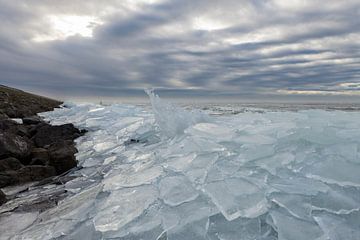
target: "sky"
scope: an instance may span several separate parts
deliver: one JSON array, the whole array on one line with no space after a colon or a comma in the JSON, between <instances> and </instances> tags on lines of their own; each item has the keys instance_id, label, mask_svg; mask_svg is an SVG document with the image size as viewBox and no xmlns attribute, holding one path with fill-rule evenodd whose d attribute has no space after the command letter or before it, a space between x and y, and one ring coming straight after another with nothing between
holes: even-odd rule
<instances>
[{"instance_id":1,"label":"sky","mask_svg":"<svg viewBox=\"0 0 360 240\"><path fill-rule=\"evenodd\" d=\"M86 1L64 0L60 1L46 0L0 0L0 84L6 85L61 99L112 98L130 98L144 95L143 88L155 88L161 96L178 98L232 99L255 101L291 100L316 101L349 101L360 102L360 0L354 0L220 0L128 0Z\"/></svg>"}]
</instances>

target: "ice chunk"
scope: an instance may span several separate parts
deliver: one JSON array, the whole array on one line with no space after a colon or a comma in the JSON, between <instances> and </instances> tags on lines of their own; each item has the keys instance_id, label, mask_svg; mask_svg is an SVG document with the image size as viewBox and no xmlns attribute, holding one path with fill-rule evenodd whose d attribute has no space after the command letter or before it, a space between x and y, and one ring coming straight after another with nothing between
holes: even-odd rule
<instances>
[{"instance_id":1,"label":"ice chunk","mask_svg":"<svg viewBox=\"0 0 360 240\"><path fill-rule=\"evenodd\" d=\"M146 184L150 184L152 182L161 175L163 171L161 166L157 166L145 169L136 170L131 166L130 168L126 168L122 171L115 169L109 173L107 177L104 181L105 187L104 185L104 190L108 191L109 190L113 190L125 187L132 187Z\"/></svg>"},{"instance_id":2,"label":"ice chunk","mask_svg":"<svg viewBox=\"0 0 360 240\"><path fill-rule=\"evenodd\" d=\"M315 195L319 192L326 192L329 188L328 186L323 183L322 182L292 174L286 174L286 175L282 177L270 176L268 177L267 182L269 185L281 191L292 194Z\"/></svg>"},{"instance_id":3,"label":"ice chunk","mask_svg":"<svg viewBox=\"0 0 360 240\"><path fill-rule=\"evenodd\" d=\"M9 212L11 213L5 213L1 214L0 219L0 238L3 239L8 239L17 235L17 234L25 229L31 225L37 218L39 214L38 212L34 212L16 213Z\"/></svg>"},{"instance_id":4,"label":"ice chunk","mask_svg":"<svg viewBox=\"0 0 360 240\"><path fill-rule=\"evenodd\" d=\"M352 187L342 187L335 185L331 185L331 189L324 193L320 193L312 198L312 209L325 210L328 212L339 214L344 214L349 213L356 210L356 211L360 210L360 193L358 188Z\"/></svg>"},{"instance_id":5,"label":"ice chunk","mask_svg":"<svg viewBox=\"0 0 360 240\"><path fill-rule=\"evenodd\" d=\"M229 221L233 220L239 217L244 217L253 218L259 216L267 211L267 202L265 198L264 192L259 187L252 183L244 179L240 178L230 178L222 181L214 182L209 183L205 185L204 190L210 197L225 217Z\"/></svg>"},{"instance_id":6,"label":"ice chunk","mask_svg":"<svg viewBox=\"0 0 360 240\"><path fill-rule=\"evenodd\" d=\"M309 239L318 240L323 239L323 232L319 226L316 223L302 220L287 215L278 210L271 210L270 213L271 216L276 229L275 229L278 233L278 240L302 240Z\"/></svg>"},{"instance_id":7,"label":"ice chunk","mask_svg":"<svg viewBox=\"0 0 360 240\"><path fill-rule=\"evenodd\" d=\"M166 177L164 178L159 182L160 196L163 199L165 203L171 206L175 206L183 203L191 201L197 198L198 194L196 190L192 187L191 182L186 178L182 176L175 176L171 177Z\"/></svg>"},{"instance_id":8,"label":"ice chunk","mask_svg":"<svg viewBox=\"0 0 360 240\"><path fill-rule=\"evenodd\" d=\"M128 223L123 227L118 229L119 230L113 231L103 232L102 236L105 239L136 239L153 240L157 240L159 236L161 236L164 231L162 225L161 217L159 211L160 206L158 203L154 203L138 217L132 221Z\"/></svg>"},{"instance_id":9,"label":"ice chunk","mask_svg":"<svg viewBox=\"0 0 360 240\"><path fill-rule=\"evenodd\" d=\"M271 201L275 202L275 203L284 208L292 215L297 218L299 218L308 221L312 221L311 210L312 212L311 200L312 200L310 196L293 194L276 193L272 193L270 197Z\"/></svg>"},{"instance_id":10,"label":"ice chunk","mask_svg":"<svg viewBox=\"0 0 360 240\"><path fill-rule=\"evenodd\" d=\"M111 157L107 157L104 161L103 164L106 165L107 165L116 160L117 158L117 156L109 156Z\"/></svg>"},{"instance_id":11,"label":"ice chunk","mask_svg":"<svg viewBox=\"0 0 360 240\"><path fill-rule=\"evenodd\" d=\"M276 139L269 136L258 134L256 135L242 135L238 137L235 138L234 141L239 144L259 144L263 145L270 144L274 144L276 141Z\"/></svg>"},{"instance_id":12,"label":"ice chunk","mask_svg":"<svg viewBox=\"0 0 360 240\"><path fill-rule=\"evenodd\" d=\"M199 123L185 130L186 133L201 137L210 138L214 141L228 141L232 139L234 137L235 133L232 129L212 123Z\"/></svg>"},{"instance_id":13,"label":"ice chunk","mask_svg":"<svg viewBox=\"0 0 360 240\"><path fill-rule=\"evenodd\" d=\"M314 126L310 126L312 127L301 128L297 131L298 136L305 140L316 144L327 145L334 144L338 142L339 142L339 138L340 137L336 136L336 132L331 128L317 128Z\"/></svg>"},{"instance_id":14,"label":"ice chunk","mask_svg":"<svg viewBox=\"0 0 360 240\"><path fill-rule=\"evenodd\" d=\"M168 160L169 162L175 157L183 157L188 155L190 156L199 153L207 153L222 152L226 150L224 146L215 142L211 140L197 137L184 136L182 137L176 138L172 141L161 150L161 157Z\"/></svg>"},{"instance_id":15,"label":"ice chunk","mask_svg":"<svg viewBox=\"0 0 360 240\"><path fill-rule=\"evenodd\" d=\"M78 194L65 199L59 202L57 206L44 212L39 215L39 219L44 222L49 221L53 218L68 219L66 220L75 219L80 220L84 219L90 210L94 202L96 197L102 189L102 185L98 184L95 184L83 190Z\"/></svg>"},{"instance_id":16,"label":"ice chunk","mask_svg":"<svg viewBox=\"0 0 360 240\"><path fill-rule=\"evenodd\" d=\"M252 239L262 239L260 223L260 219L258 218L251 219L243 218L238 218L234 220L230 221L226 220L221 214L218 214L210 217L209 229L207 235L209 240L229 240Z\"/></svg>"},{"instance_id":17,"label":"ice chunk","mask_svg":"<svg viewBox=\"0 0 360 240\"><path fill-rule=\"evenodd\" d=\"M156 227L147 231L138 232L134 233L131 232L124 236L118 237L114 236L117 234L107 233L103 234L103 238L101 239L112 239L131 240L167 240L166 237L162 237L166 235L160 225Z\"/></svg>"},{"instance_id":18,"label":"ice chunk","mask_svg":"<svg viewBox=\"0 0 360 240\"><path fill-rule=\"evenodd\" d=\"M186 225L178 227L173 228L166 233L167 239L168 240L185 240L183 239L190 240L207 240L207 236L206 235L208 229L209 223L209 218L205 218L194 222L187 223Z\"/></svg>"},{"instance_id":19,"label":"ice chunk","mask_svg":"<svg viewBox=\"0 0 360 240\"><path fill-rule=\"evenodd\" d=\"M360 165L352 162L344 161L340 159L336 158L328 158L330 159L318 162L311 166L303 170L304 174L308 177L320 180L328 183L337 184L341 186L353 186L360 187Z\"/></svg>"},{"instance_id":20,"label":"ice chunk","mask_svg":"<svg viewBox=\"0 0 360 240\"><path fill-rule=\"evenodd\" d=\"M168 231L175 228L179 228L193 222L208 218L208 217L219 213L219 211L213 203L200 194L198 198L190 202L184 202L183 204L176 206L171 206L163 205L160 211L162 219L162 224L164 228L164 231Z\"/></svg>"},{"instance_id":21,"label":"ice chunk","mask_svg":"<svg viewBox=\"0 0 360 240\"><path fill-rule=\"evenodd\" d=\"M344 239L349 240L356 240L360 239L360 211L355 211L351 213L344 215L340 215L329 213L324 211L318 212L314 212L314 217L316 221L321 227L325 234L327 239L334 240L340 240Z\"/></svg>"},{"instance_id":22,"label":"ice chunk","mask_svg":"<svg viewBox=\"0 0 360 240\"><path fill-rule=\"evenodd\" d=\"M102 232L113 231L119 230L123 226L142 214L157 198L158 194L157 190L152 186L148 185L134 188L129 188L118 190L113 190L103 203L99 203L98 206L97 212L94 218L95 229Z\"/></svg>"},{"instance_id":23,"label":"ice chunk","mask_svg":"<svg viewBox=\"0 0 360 240\"><path fill-rule=\"evenodd\" d=\"M341 143L335 144L326 148L322 151L322 154L326 156L327 155L337 155L341 157L343 157L349 161L354 161L358 163L360 163L359 159L357 158L358 152L358 145L356 142L350 143L352 142L349 142L345 143Z\"/></svg>"},{"instance_id":24,"label":"ice chunk","mask_svg":"<svg viewBox=\"0 0 360 240\"><path fill-rule=\"evenodd\" d=\"M130 125L138 122L142 122L144 119L141 117L125 117L121 118L121 121L116 122L112 127L115 129L122 129Z\"/></svg>"},{"instance_id":25,"label":"ice chunk","mask_svg":"<svg viewBox=\"0 0 360 240\"><path fill-rule=\"evenodd\" d=\"M77 239L96 240L101 239L101 233L96 231L94 227L94 225L92 221L88 220L88 221L82 223L76 226L76 227L73 232L69 234L59 238L59 240L73 239Z\"/></svg>"},{"instance_id":26,"label":"ice chunk","mask_svg":"<svg viewBox=\"0 0 360 240\"><path fill-rule=\"evenodd\" d=\"M93 147L96 152L102 152L110 149L115 147L116 145L116 143L112 142L102 142L100 143L99 143L95 145L93 146L95 147Z\"/></svg>"},{"instance_id":27,"label":"ice chunk","mask_svg":"<svg viewBox=\"0 0 360 240\"><path fill-rule=\"evenodd\" d=\"M173 137L184 132L188 127L200 122L207 122L207 117L203 114L195 111L191 112L185 110L177 107L169 103L162 101L159 96L154 93L154 91L150 89L146 91L150 99L155 116L156 121L159 127L165 135L169 137Z\"/></svg>"},{"instance_id":28,"label":"ice chunk","mask_svg":"<svg viewBox=\"0 0 360 240\"><path fill-rule=\"evenodd\" d=\"M204 183L207 176L209 170L218 159L218 155L213 153L209 153L205 154L201 154L197 156L194 158L189 167L185 170L185 174L193 184L197 185L201 185Z\"/></svg>"},{"instance_id":29,"label":"ice chunk","mask_svg":"<svg viewBox=\"0 0 360 240\"><path fill-rule=\"evenodd\" d=\"M262 158L269 157L275 154L274 147L271 145L265 145L247 144L243 144L239 149L239 153L240 151L238 158L241 162L246 162Z\"/></svg>"},{"instance_id":30,"label":"ice chunk","mask_svg":"<svg viewBox=\"0 0 360 240\"><path fill-rule=\"evenodd\" d=\"M255 161L253 164L269 171L271 174L276 175L276 173L277 169L282 168L290 163L295 160L295 158L293 154L287 152L285 153L279 153L275 155L270 157L266 157Z\"/></svg>"},{"instance_id":31,"label":"ice chunk","mask_svg":"<svg viewBox=\"0 0 360 240\"><path fill-rule=\"evenodd\" d=\"M102 158L98 158L94 157L94 158L91 157L87 159L83 162L82 166L85 167L91 167L99 165L103 165L102 164L104 160Z\"/></svg>"},{"instance_id":32,"label":"ice chunk","mask_svg":"<svg viewBox=\"0 0 360 240\"><path fill-rule=\"evenodd\" d=\"M23 124L23 120L20 118L12 118L11 120L19 124Z\"/></svg>"},{"instance_id":33,"label":"ice chunk","mask_svg":"<svg viewBox=\"0 0 360 240\"><path fill-rule=\"evenodd\" d=\"M169 158L167 163L164 164L165 167L170 169L174 171L181 172L188 168L193 160L194 160L196 156L195 152L184 156L180 156Z\"/></svg>"}]
</instances>

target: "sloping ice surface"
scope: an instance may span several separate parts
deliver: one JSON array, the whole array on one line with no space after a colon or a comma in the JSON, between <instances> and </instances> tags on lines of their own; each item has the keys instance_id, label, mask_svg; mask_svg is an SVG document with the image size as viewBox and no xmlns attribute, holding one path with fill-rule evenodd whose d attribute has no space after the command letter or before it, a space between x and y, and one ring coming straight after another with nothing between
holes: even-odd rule
<instances>
[{"instance_id":1,"label":"sloping ice surface","mask_svg":"<svg viewBox=\"0 0 360 240\"><path fill-rule=\"evenodd\" d=\"M209 117L197 111L185 111L165 102L149 91L153 111L130 105L101 106L88 104L76 105L44 114L53 124L74 123L77 127L89 129L88 133L77 140L78 153L77 158L82 168L73 173L78 178L66 183L65 188L70 194L55 207L42 213L34 212L16 213L3 218L0 222L1 233L6 232L5 237L11 239L100 239L189 240L193 239L228 240L256 239L261 240L317 240L333 239L360 240L360 112L352 112L313 110L294 112L246 112L238 115ZM20 228L11 228L13 222L18 222Z\"/></svg>"}]
</instances>

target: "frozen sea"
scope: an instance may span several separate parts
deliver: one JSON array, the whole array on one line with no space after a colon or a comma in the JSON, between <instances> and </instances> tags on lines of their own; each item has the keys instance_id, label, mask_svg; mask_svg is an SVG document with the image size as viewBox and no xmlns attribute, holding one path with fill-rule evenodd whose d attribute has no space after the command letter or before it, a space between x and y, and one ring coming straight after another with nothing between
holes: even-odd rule
<instances>
[{"instance_id":1,"label":"frozen sea","mask_svg":"<svg viewBox=\"0 0 360 240\"><path fill-rule=\"evenodd\" d=\"M68 108L41 114L53 124L74 123L77 127L87 129L89 133L77 139L79 168L68 174L77 177L63 185L50 185L32 188L0 207L0 239L68 239L189 240L276 240L360 240L360 112L358 106L296 105L233 105L217 104L180 107L165 102L149 91L151 105L143 106L116 104L105 106L90 104L67 104ZM18 211L10 213L17 206L41 194L49 194L64 189L68 195L55 207L42 212L36 211Z\"/></svg>"}]
</instances>

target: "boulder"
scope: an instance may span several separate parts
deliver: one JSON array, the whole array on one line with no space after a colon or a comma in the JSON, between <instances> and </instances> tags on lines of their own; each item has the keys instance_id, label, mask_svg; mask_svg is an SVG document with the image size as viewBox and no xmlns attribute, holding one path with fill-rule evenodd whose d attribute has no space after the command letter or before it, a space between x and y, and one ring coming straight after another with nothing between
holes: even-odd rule
<instances>
[{"instance_id":1,"label":"boulder","mask_svg":"<svg viewBox=\"0 0 360 240\"><path fill-rule=\"evenodd\" d=\"M23 166L19 160L15 158L11 157L10 158L2 159L0 161L0 172L11 170L17 170L21 168Z\"/></svg>"},{"instance_id":2,"label":"boulder","mask_svg":"<svg viewBox=\"0 0 360 240\"><path fill-rule=\"evenodd\" d=\"M19 125L16 130L15 133L17 135L28 138L30 137L29 131L28 127L27 127L24 125Z\"/></svg>"},{"instance_id":3,"label":"boulder","mask_svg":"<svg viewBox=\"0 0 360 240\"><path fill-rule=\"evenodd\" d=\"M7 201L6 196L0 189L0 206L3 204Z\"/></svg>"},{"instance_id":4,"label":"boulder","mask_svg":"<svg viewBox=\"0 0 360 240\"><path fill-rule=\"evenodd\" d=\"M51 166L45 166L34 165L30 166L26 166L19 169L15 171L11 170L3 172L0 173L0 188L3 187L16 184L33 181L37 181L53 176L57 175L56 174L55 168Z\"/></svg>"},{"instance_id":5,"label":"boulder","mask_svg":"<svg viewBox=\"0 0 360 240\"><path fill-rule=\"evenodd\" d=\"M22 168L17 171L19 183L24 182L34 181L38 181L48 177L55 176L56 174L55 168L51 166L42 166L35 165L31 166L26 166Z\"/></svg>"},{"instance_id":6,"label":"boulder","mask_svg":"<svg viewBox=\"0 0 360 240\"><path fill-rule=\"evenodd\" d=\"M10 132L17 135L29 137L29 131L28 127L17 123L17 122L14 121L9 119L2 119L4 120L0 120L0 130L3 132Z\"/></svg>"},{"instance_id":7,"label":"boulder","mask_svg":"<svg viewBox=\"0 0 360 240\"><path fill-rule=\"evenodd\" d=\"M5 131L12 131L10 132L16 131L16 127L17 128L19 124L14 121L13 121L9 119L3 119L1 120L0 121L0 130Z\"/></svg>"},{"instance_id":8,"label":"boulder","mask_svg":"<svg viewBox=\"0 0 360 240\"><path fill-rule=\"evenodd\" d=\"M38 129L49 124L46 124L48 123L42 122L41 123L33 125L27 125L29 129L29 133L32 138L34 138L32 137L36 134L37 130Z\"/></svg>"},{"instance_id":9,"label":"boulder","mask_svg":"<svg viewBox=\"0 0 360 240\"><path fill-rule=\"evenodd\" d=\"M30 161L29 165L39 165L44 166L48 164L48 162L42 159L34 158Z\"/></svg>"},{"instance_id":10,"label":"boulder","mask_svg":"<svg viewBox=\"0 0 360 240\"><path fill-rule=\"evenodd\" d=\"M74 155L77 151L77 150L74 146L72 141L59 141L53 144L48 148L50 159L49 165L53 166L56 170L56 172L58 175L67 171L71 169L72 168L77 166L77 162L75 157Z\"/></svg>"},{"instance_id":11,"label":"boulder","mask_svg":"<svg viewBox=\"0 0 360 240\"><path fill-rule=\"evenodd\" d=\"M10 132L0 132L0 159L10 157L14 157L20 160L21 161L26 160L30 156L32 147L32 143L30 141L27 137L23 137Z\"/></svg>"},{"instance_id":12,"label":"boulder","mask_svg":"<svg viewBox=\"0 0 360 240\"><path fill-rule=\"evenodd\" d=\"M46 163L44 164L40 164L40 165L44 165L47 163L49 162L49 157L48 150L47 150L43 148L33 148L31 152L31 157L32 161L37 160L42 161L40 162ZM38 164L34 164L35 165L39 165ZM33 164L33 163L30 164L33 165Z\"/></svg>"},{"instance_id":13,"label":"boulder","mask_svg":"<svg viewBox=\"0 0 360 240\"><path fill-rule=\"evenodd\" d=\"M28 125L38 124L42 122L42 120L39 116L35 115L36 116L25 117L21 120L23 120L23 124Z\"/></svg>"},{"instance_id":14,"label":"boulder","mask_svg":"<svg viewBox=\"0 0 360 240\"><path fill-rule=\"evenodd\" d=\"M0 120L4 120L9 118L7 114L5 113L0 109Z\"/></svg>"},{"instance_id":15,"label":"boulder","mask_svg":"<svg viewBox=\"0 0 360 240\"><path fill-rule=\"evenodd\" d=\"M15 171L6 171L4 172L0 172L0 188L14 184L16 184L18 180L17 177L17 175Z\"/></svg>"},{"instance_id":16,"label":"boulder","mask_svg":"<svg viewBox=\"0 0 360 240\"><path fill-rule=\"evenodd\" d=\"M34 142L37 147L45 147L52 144L56 142L60 139L65 140L73 140L81 135L80 131L76 128L75 128L73 124L66 124L58 126L53 126L46 124L36 128L35 132L36 132L34 136L33 137Z\"/></svg>"}]
</instances>

